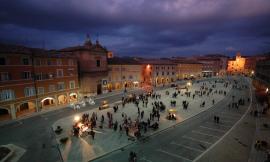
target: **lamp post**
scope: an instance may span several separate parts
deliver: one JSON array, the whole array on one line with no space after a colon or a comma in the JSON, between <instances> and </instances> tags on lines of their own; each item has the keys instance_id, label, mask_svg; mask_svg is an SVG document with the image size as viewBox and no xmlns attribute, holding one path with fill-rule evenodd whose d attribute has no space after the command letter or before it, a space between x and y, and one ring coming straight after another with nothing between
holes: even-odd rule
<instances>
[{"instance_id":1,"label":"lamp post","mask_svg":"<svg viewBox=\"0 0 270 162\"><path fill-rule=\"evenodd\" d=\"M74 115L74 121L77 122L80 120L80 116L76 115L75 117Z\"/></svg>"},{"instance_id":2,"label":"lamp post","mask_svg":"<svg viewBox=\"0 0 270 162\"><path fill-rule=\"evenodd\" d=\"M187 82L187 86L189 87L193 84L190 82L191 81Z\"/></svg>"}]
</instances>

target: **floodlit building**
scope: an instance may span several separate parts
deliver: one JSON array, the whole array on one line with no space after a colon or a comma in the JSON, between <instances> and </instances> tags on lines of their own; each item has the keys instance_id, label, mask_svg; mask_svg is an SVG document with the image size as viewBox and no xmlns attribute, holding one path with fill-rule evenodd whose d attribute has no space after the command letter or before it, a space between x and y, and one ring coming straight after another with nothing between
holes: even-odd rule
<instances>
[{"instance_id":1,"label":"floodlit building","mask_svg":"<svg viewBox=\"0 0 270 162\"><path fill-rule=\"evenodd\" d=\"M0 72L1 76L0 81L0 120L9 119L15 119L20 116L36 112L56 106L63 106L73 102L77 101L79 86L78 82L77 63L76 58L68 55L64 56L54 51L45 51L47 50L29 48L21 46L7 45L0 45Z\"/></svg>"},{"instance_id":2,"label":"floodlit building","mask_svg":"<svg viewBox=\"0 0 270 162\"><path fill-rule=\"evenodd\" d=\"M245 64L246 60L243 56L242 58L240 53L239 51L236 55L235 59L230 59L228 62L228 67L227 69L228 73L235 74L240 74L244 73L245 69Z\"/></svg>"},{"instance_id":3,"label":"floodlit building","mask_svg":"<svg viewBox=\"0 0 270 162\"><path fill-rule=\"evenodd\" d=\"M142 75L143 67L141 63L133 58L122 58L117 57L109 59L108 60L109 73L108 76L108 83L107 85L108 91L116 90L120 89L124 89L140 87L142 83L143 80Z\"/></svg>"}]
</instances>

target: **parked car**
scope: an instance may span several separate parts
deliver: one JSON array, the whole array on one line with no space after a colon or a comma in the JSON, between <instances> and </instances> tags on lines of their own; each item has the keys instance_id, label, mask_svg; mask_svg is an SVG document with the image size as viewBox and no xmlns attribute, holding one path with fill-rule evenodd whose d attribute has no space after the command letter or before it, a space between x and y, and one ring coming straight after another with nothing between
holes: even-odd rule
<instances>
[{"instance_id":1,"label":"parked car","mask_svg":"<svg viewBox=\"0 0 270 162\"><path fill-rule=\"evenodd\" d=\"M105 101L102 101L101 106L99 106L99 110L106 109L110 107L107 100L103 100Z\"/></svg>"}]
</instances>

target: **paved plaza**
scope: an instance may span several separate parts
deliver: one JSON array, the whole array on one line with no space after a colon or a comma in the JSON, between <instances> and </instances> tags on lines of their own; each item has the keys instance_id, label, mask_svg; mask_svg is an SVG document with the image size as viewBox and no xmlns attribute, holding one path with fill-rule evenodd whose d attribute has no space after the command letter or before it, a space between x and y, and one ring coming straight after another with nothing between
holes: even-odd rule
<instances>
[{"instance_id":1,"label":"paved plaza","mask_svg":"<svg viewBox=\"0 0 270 162\"><path fill-rule=\"evenodd\" d=\"M140 111L144 111L144 116L142 120L146 121L152 111L152 103L155 101L162 101L166 106L166 110L160 113L159 128L157 131L149 130L145 133L141 133L144 137L151 136L158 136L167 130L173 128L178 124L205 111L218 104L227 96L231 94L232 85L230 84L226 89L224 85L228 80L224 80L218 79L216 84L214 80L209 81L197 82L196 81L188 87L188 92L192 92L190 97L185 96L186 89L182 89L177 98L172 98L172 94L176 91L174 87L156 91L154 92L161 95L161 99L157 99L149 98L149 103L147 107L143 107L142 102L139 103ZM108 121L106 117L106 112L111 112L113 115L113 119L118 121L118 123L122 123L122 114L125 114L133 120L136 120L138 116L136 104L128 103L123 108L120 104L118 111L114 114L112 107L104 110L99 110L96 108L83 113L91 114L96 111L98 118L98 122L102 113L105 117L105 121L103 129L95 128L96 135L94 141L90 136L76 137L72 136L71 130L74 123L74 117L83 115L80 113L60 119L53 124L53 129L56 129L57 126L61 126L64 131L60 135L56 135L57 141L64 137L70 137L66 144L59 144L59 148L64 161L72 162L73 161L87 161L91 160L128 145L132 145L134 142L133 138L127 137L124 131L114 130L108 127ZM217 87L207 96L206 94L201 96L197 95L196 94L193 100L193 94L201 88L205 83L205 87L211 88L214 84ZM171 100L176 100L176 120L169 120L166 118L168 114L168 109L173 108L171 105ZM204 137L207 132L215 128L211 128L212 121L208 121L210 125L201 125L199 131L195 130L192 132L200 132L199 136ZM238 118L236 115L236 119L232 117L232 122L228 118L227 123L222 123L224 130L220 130L218 134L213 135L213 137L222 135ZM186 141L195 138L196 134L191 134L183 137L182 141ZM182 102L184 100L190 103L187 109L183 109ZM172 146L182 145L178 142L180 138L175 141L168 143ZM213 141L208 142L210 143L204 143L206 149ZM205 106L203 107L199 106L204 102L205 100ZM165 94L167 90L169 93L169 95ZM195 152L192 156L197 156ZM224 95L224 91L226 91L226 96ZM165 151L164 150L160 150L161 153ZM112 103L110 107L111 107L115 104ZM217 92L222 91L222 94ZM226 115L230 117L230 114ZM201 148L197 148L199 151ZM213 99L215 100L213 104Z\"/></svg>"},{"instance_id":2,"label":"paved plaza","mask_svg":"<svg viewBox=\"0 0 270 162\"><path fill-rule=\"evenodd\" d=\"M252 146L252 134L244 135L240 132L244 130L248 132L253 131L251 127L248 131L244 129L251 126L248 124L242 122L242 118L245 117L251 106L252 100L251 102L241 106L237 109L233 108L228 108L228 104L232 102L232 96L238 96L233 99L245 98L249 98L251 94L249 88L240 90L238 89L232 89L231 94L227 97L215 105L215 109L209 109L193 117L188 119L183 123L164 132L151 137L145 142L138 142L121 149L93 161L98 162L125 162L129 157L130 150L136 152L138 161L143 162L164 162L162 161L171 162L185 162L198 161L202 162L217 161L225 162L228 161L248 161L249 156L249 152ZM213 121L214 116L219 116L221 121L218 124ZM239 123L240 121L242 129L238 128L234 129ZM243 80L244 84L249 84L244 80ZM238 155L240 151L242 155ZM246 138L242 139L241 136Z\"/></svg>"}]
</instances>

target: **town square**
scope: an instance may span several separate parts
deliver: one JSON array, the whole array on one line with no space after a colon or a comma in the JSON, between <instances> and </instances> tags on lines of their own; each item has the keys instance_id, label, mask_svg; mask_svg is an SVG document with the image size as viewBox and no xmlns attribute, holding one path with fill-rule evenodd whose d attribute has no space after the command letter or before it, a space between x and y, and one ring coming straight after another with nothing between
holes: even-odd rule
<instances>
[{"instance_id":1,"label":"town square","mask_svg":"<svg viewBox=\"0 0 270 162\"><path fill-rule=\"evenodd\" d=\"M64 1L54 0L41 1L37 0L18 1L20 0L3 0L0 6L0 162L270 162L270 37L270 0L264 0L136 0L110 0L106 1L92 0L68 0Z\"/></svg>"}]
</instances>

